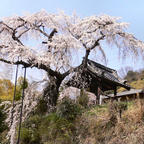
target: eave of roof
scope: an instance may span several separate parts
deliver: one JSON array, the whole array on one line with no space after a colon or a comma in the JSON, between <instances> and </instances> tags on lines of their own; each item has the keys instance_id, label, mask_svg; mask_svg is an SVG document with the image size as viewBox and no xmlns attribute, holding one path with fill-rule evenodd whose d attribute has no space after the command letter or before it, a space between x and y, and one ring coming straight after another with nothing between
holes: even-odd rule
<instances>
[{"instance_id":1,"label":"eave of roof","mask_svg":"<svg viewBox=\"0 0 144 144\"><path fill-rule=\"evenodd\" d=\"M116 97L122 97L123 96L136 94L143 93L143 90L141 89L131 89L130 91L126 91L118 93L117 93ZM107 96L109 97L114 97L114 94L110 94L110 95Z\"/></svg>"},{"instance_id":2,"label":"eave of roof","mask_svg":"<svg viewBox=\"0 0 144 144\"><path fill-rule=\"evenodd\" d=\"M123 80L117 75L117 71L115 70L104 66L91 60L88 60L88 64L87 67L88 71L93 73L93 75L95 75L99 77L107 80L114 83L115 85L123 87L129 90L130 88L131 87L126 84L124 84L124 80Z\"/></svg>"}]
</instances>

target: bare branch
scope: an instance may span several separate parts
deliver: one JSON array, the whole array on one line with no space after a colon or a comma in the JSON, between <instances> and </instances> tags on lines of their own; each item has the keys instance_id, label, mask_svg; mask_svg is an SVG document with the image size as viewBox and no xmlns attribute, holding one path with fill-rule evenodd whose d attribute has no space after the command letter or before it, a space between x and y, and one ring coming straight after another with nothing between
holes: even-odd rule
<instances>
[{"instance_id":1,"label":"bare branch","mask_svg":"<svg viewBox=\"0 0 144 144\"><path fill-rule=\"evenodd\" d=\"M22 46L23 44L16 35L16 31L14 29L12 35L13 40L14 40L21 44Z\"/></svg>"},{"instance_id":2,"label":"bare branch","mask_svg":"<svg viewBox=\"0 0 144 144\"><path fill-rule=\"evenodd\" d=\"M49 38L50 41L51 39L54 35L56 32L57 34L57 30L54 28L51 33L50 33L48 38Z\"/></svg>"},{"instance_id":3,"label":"bare branch","mask_svg":"<svg viewBox=\"0 0 144 144\"><path fill-rule=\"evenodd\" d=\"M101 32L102 36L97 39L94 44L90 49L91 50L95 48L97 46L99 46L99 41L104 39L105 35Z\"/></svg>"},{"instance_id":4,"label":"bare branch","mask_svg":"<svg viewBox=\"0 0 144 144\"><path fill-rule=\"evenodd\" d=\"M1 24L7 27L8 29L13 31L13 28L12 28L3 22L0 23Z\"/></svg>"},{"instance_id":5,"label":"bare branch","mask_svg":"<svg viewBox=\"0 0 144 144\"><path fill-rule=\"evenodd\" d=\"M51 41L53 36L54 36L55 33L57 33L57 30L54 28L50 34L49 33L48 40ZM42 44L47 44L47 42L45 41L43 41Z\"/></svg>"},{"instance_id":6,"label":"bare branch","mask_svg":"<svg viewBox=\"0 0 144 144\"><path fill-rule=\"evenodd\" d=\"M80 68L82 67L82 64L74 68L72 68L66 72L62 74L63 79L64 78L70 74L70 73L75 72Z\"/></svg>"},{"instance_id":7,"label":"bare branch","mask_svg":"<svg viewBox=\"0 0 144 144\"><path fill-rule=\"evenodd\" d=\"M30 30L30 28L28 28L28 29L24 31L20 34L18 34L20 35L16 37L19 38L24 34Z\"/></svg>"}]
</instances>

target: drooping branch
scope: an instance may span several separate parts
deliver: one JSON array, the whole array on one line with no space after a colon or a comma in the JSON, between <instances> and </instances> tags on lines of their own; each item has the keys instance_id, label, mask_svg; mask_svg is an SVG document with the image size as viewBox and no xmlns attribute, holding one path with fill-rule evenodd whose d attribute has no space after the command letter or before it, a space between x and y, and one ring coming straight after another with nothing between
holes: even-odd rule
<instances>
[{"instance_id":1,"label":"drooping branch","mask_svg":"<svg viewBox=\"0 0 144 144\"><path fill-rule=\"evenodd\" d=\"M38 57L33 61L26 61L28 67L35 67L43 69L47 71L52 75L58 77L62 77L59 75L67 76L71 70L69 70L62 74L60 74L61 68L65 66L66 68L69 64L73 50L78 51L79 48L83 47L85 50L85 54L83 62L84 67L86 67L88 58L92 50L96 48L102 52L103 56L105 55L103 50L100 46L101 40L105 40L110 43L118 45L122 43L122 51L126 47L130 52L136 50L139 46L139 41L127 34L124 30L128 24L119 22L117 18L106 15L100 16L94 16L81 19L76 17L72 17L65 15L56 14L50 15L43 11L38 13L22 17L7 18L2 22L0 22L0 30L2 37L1 44L0 48L3 48L2 55L8 54L15 55L11 58L15 58L18 54L24 57L27 53L26 60L28 56L33 57ZM29 37L34 36L40 40L40 38L46 38L46 42L41 42L44 44L49 44L48 47L49 51L48 52L45 46L42 50L40 53L36 47L37 55L31 56L34 52L29 51L25 53L21 54L21 50L25 52L27 49L34 50L29 47L25 48L21 42L23 42L21 36L28 32ZM10 38L7 42L7 37L5 37L5 31L10 33ZM56 70L56 71L52 70L49 66L49 62ZM37 33L41 36L43 37L37 37ZM3 47L3 45L8 45L8 47L6 46ZM52 29L51 33L48 31ZM12 41L11 39L12 36Z\"/></svg>"},{"instance_id":2,"label":"drooping branch","mask_svg":"<svg viewBox=\"0 0 144 144\"><path fill-rule=\"evenodd\" d=\"M24 34L30 30L30 28L27 29L17 36L17 38L19 38Z\"/></svg>"},{"instance_id":3,"label":"drooping branch","mask_svg":"<svg viewBox=\"0 0 144 144\"><path fill-rule=\"evenodd\" d=\"M51 69L50 67L43 64L40 64L36 63L37 64L32 63L28 63L21 60L19 61L13 62L0 58L0 61L3 62L8 63L6 64L11 64L15 65L20 64L18 65L23 65L23 66L28 68L29 66L29 68L36 67L36 68L44 70L50 74L48 75L54 76L58 79L63 79L63 78L62 74L58 72Z\"/></svg>"}]
</instances>

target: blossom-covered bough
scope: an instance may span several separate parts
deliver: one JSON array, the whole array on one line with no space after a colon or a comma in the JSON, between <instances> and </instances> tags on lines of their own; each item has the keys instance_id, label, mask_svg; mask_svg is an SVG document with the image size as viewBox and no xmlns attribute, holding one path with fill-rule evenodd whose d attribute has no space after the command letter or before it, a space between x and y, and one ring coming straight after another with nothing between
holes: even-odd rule
<instances>
[{"instance_id":1,"label":"blossom-covered bough","mask_svg":"<svg viewBox=\"0 0 144 144\"><path fill-rule=\"evenodd\" d=\"M126 32L125 31L128 25L127 23L120 22L119 18L113 17L106 15L96 16L92 16L84 18L80 18L74 14L75 15L69 16L62 12L55 14L50 14L43 10L39 12L32 14L28 14L24 16L15 16L3 18L0 22L0 61L11 64L20 64L26 67L35 67L46 71L48 75L49 81L48 85L44 91L44 96L49 104L55 106L58 98L58 94L59 88L63 80L72 72L76 70L80 67L83 71L87 65L87 59L91 52L96 51L100 51L104 59L106 57L103 49L101 46L101 42L104 41L111 45L116 45L123 57L128 53L135 56L139 54L143 50L144 46L143 42L136 39L133 35ZM79 67L73 67L72 62L74 52L80 52L79 50L85 51L85 56ZM31 46L33 45L29 42L34 40L35 46Z\"/></svg>"}]
</instances>

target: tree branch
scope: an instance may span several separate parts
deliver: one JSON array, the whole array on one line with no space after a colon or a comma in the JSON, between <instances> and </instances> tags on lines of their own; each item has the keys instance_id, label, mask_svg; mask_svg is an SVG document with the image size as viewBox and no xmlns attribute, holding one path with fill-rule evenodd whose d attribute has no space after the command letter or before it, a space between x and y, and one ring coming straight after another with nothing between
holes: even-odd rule
<instances>
[{"instance_id":1,"label":"tree branch","mask_svg":"<svg viewBox=\"0 0 144 144\"><path fill-rule=\"evenodd\" d=\"M35 30L36 30L43 34L44 36L49 37L49 35L44 31L39 28L43 25L42 24L38 26L39 25L33 24L24 20L23 18L19 17L19 20L25 22L25 23L29 23L31 26L35 28Z\"/></svg>"},{"instance_id":2,"label":"tree branch","mask_svg":"<svg viewBox=\"0 0 144 144\"><path fill-rule=\"evenodd\" d=\"M54 28L51 33L50 33L48 38L49 38L50 41L56 32L57 34L57 30Z\"/></svg>"},{"instance_id":3,"label":"tree branch","mask_svg":"<svg viewBox=\"0 0 144 144\"><path fill-rule=\"evenodd\" d=\"M87 49L86 52L85 56L82 63L83 63L83 71L85 67L86 69L87 65L88 57L90 53L90 49Z\"/></svg>"},{"instance_id":4,"label":"tree branch","mask_svg":"<svg viewBox=\"0 0 144 144\"><path fill-rule=\"evenodd\" d=\"M16 30L13 30L12 36L13 40L17 41L17 42L23 46L23 44L16 35Z\"/></svg>"},{"instance_id":5,"label":"tree branch","mask_svg":"<svg viewBox=\"0 0 144 144\"><path fill-rule=\"evenodd\" d=\"M42 69L49 73L49 75L54 76L58 79L61 79L59 80L63 79L63 78L62 74L58 72L51 69L50 67L43 64L38 65L38 63L35 64L31 63L27 63L21 60L19 61L13 62L0 58L0 61L3 62L7 63L8 64L19 65L17 64L22 65L27 68L30 67L30 68L35 67L39 69Z\"/></svg>"},{"instance_id":6,"label":"tree branch","mask_svg":"<svg viewBox=\"0 0 144 144\"><path fill-rule=\"evenodd\" d=\"M82 64L80 64L80 65L74 68L73 68L62 74L63 79L70 74L70 73L75 72L82 67Z\"/></svg>"},{"instance_id":7,"label":"tree branch","mask_svg":"<svg viewBox=\"0 0 144 144\"><path fill-rule=\"evenodd\" d=\"M91 50L95 48L95 47L99 45L99 41L104 39L105 37L105 36L101 31L100 33L102 36L97 39L94 44L90 49Z\"/></svg>"},{"instance_id":8,"label":"tree branch","mask_svg":"<svg viewBox=\"0 0 144 144\"><path fill-rule=\"evenodd\" d=\"M28 28L28 29L24 31L20 34L18 34L20 35L16 37L19 38L22 36L22 35L30 30L30 28Z\"/></svg>"},{"instance_id":9,"label":"tree branch","mask_svg":"<svg viewBox=\"0 0 144 144\"><path fill-rule=\"evenodd\" d=\"M48 37L48 40L51 41L53 36L54 36L55 33L57 33L57 30L54 28L51 32ZM43 41L42 44L47 44L47 41Z\"/></svg>"}]
</instances>

